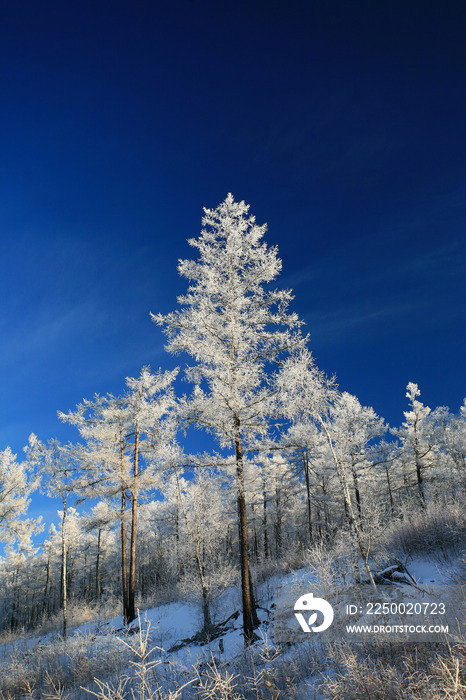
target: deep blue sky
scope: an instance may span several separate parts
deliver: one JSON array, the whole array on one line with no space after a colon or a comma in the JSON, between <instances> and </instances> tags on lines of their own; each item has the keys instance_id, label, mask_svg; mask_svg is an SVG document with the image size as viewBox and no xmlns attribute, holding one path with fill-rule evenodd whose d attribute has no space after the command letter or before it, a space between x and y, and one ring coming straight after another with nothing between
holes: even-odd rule
<instances>
[{"instance_id":1,"label":"deep blue sky","mask_svg":"<svg viewBox=\"0 0 466 700\"><path fill-rule=\"evenodd\" d=\"M305 318L319 367L337 375L341 388L350 391L393 424L401 423L406 382L417 381L429 406L446 405L457 411L465 395L466 143L466 8L462 2L334 2L250 0L89 1L18 0L4 4L0 25L1 79L1 184L0 450L9 445L19 453L31 430L41 437L76 438L56 420L57 408L65 412L93 393L122 392L125 376L138 374L142 365L174 367L176 360L164 354L162 332L149 321L149 311L171 311L186 284L176 274L177 258L193 256L185 240L199 233L203 206L214 207L230 192L249 203L259 223L268 222L267 243L277 244L284 264L280 285L295 289L295 309Z\"/></svg>"}]
</instances>

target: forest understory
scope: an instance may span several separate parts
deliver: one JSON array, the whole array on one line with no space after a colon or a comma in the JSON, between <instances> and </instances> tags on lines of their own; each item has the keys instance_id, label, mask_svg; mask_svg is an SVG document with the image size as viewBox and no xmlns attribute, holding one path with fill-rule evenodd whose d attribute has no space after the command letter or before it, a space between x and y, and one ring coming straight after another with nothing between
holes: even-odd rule
<instances>
[{"instance_id":1,"label":"forest understory","mask_svg":"<svg viewBox=\"0 0 466 700\"><path fill-rule=\"evenodd\" d=\"M460 699L466 697L466 641L459 631L448 640L431 643L407 643L375 636L365 641L299 639L298 643L277 643L274 639L274 615L263 614L257 641L249 648L243 649L240 624L223 635L223 655L219 651L219 639L171 654L161 650L156 618L169 599L186 605L189 600L185 593L153 591L152 603L146 613L142 608L132 631L124 630L118 617L111 632L106 619L116 613L110 600L100 608L73 605L68 634L65 640L60 633L60 617L48 620L46 626L27 633L20 631L4 633L0 650L0 687L2 700L47 698L77 700L81 698L167 700L176 698L225 700L296 699L335 700L339 698L377 700ZM415 570L415 563L421 561L435 581L464 588L466 565L464 508L457 502L449 505L437 506L391 523L374 534L371 562L374 570L382 570L387 561L404 561L408 571ZM286 558L269 561L267 569L254 570L259 605L273 607L277 587L290 586L303 579L330 598L332 590L356 591L360 566L355 567L354 546L349 536L332 547L317 546L294 552ZM234 585L224 597L227 607L239 602L238 588ZM201 605L197 605L197 615L193 620L193 630L202 623ZM222 617L225 611L219 599L216 606L216 617ZM182 609L170 618L175 626Z\"/></svg>"}]
</instances>

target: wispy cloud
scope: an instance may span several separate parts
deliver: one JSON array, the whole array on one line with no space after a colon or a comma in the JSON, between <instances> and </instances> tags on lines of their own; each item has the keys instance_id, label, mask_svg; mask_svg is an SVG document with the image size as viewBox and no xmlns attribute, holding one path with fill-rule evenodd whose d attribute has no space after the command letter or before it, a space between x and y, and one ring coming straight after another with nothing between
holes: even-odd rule
<instances>
[{"instance_id":1,"label":"wispy cloud","mask_svg":"<svg viewBox=\"0 0 466 700\"><path fill-rule=\"evenodd\" d=\"M339 285L342 280L351 280L351 285L369 289L373 284L380 285L388 281L402 285L411 281L413 273L419 278L431 276L446 278L459 277L464 279L466 268L466 232L457 230L459 224L456 219L457 209L466 206L466 188L460 188L453 193L440 196L424 208L414 207L387 225L365 235L351 238L337 248L288 274L282 277L283 284L292 288L309 283L323 283Z\"/></svg>"},{"instance_id":2,"label":"wispy cloud","mask_svg":"<svg viewBox=\"0 0 466 700\"><path fill-rule=\"evenodd\" d=\"M351 340L358 342L369 333L390 332L391 323L398 323L401 317L407 318L426 305L421 301L410 302L394 302L378 308L369 308L368 304L341 305L338 309L320 313L309 313L306 318L312 338L318 340L319 344L333 341L339 337L344 336L346 341ZM358 336L352 336L349 332L355 330Z\"/></svg>"},{"instance_id":3,"label":"wispy cloud","mask_svg":"<svg viewBox=\"0 0 466 700\"><path fill-rule=\"evenodd\" d=\"M461 189L452 196L441 195L424 210L414 207L378 230L364 236L356 236L306 265L299 267L282 278L283 285L296 290L296 301L307 321L310 334L323 343L345 337L345 342L355 342L367 338L367 334L403 333L414 324L419 332L455 320L464 321L464 295L466 291L466 237L460 228L462 220L456 215L463 202Z\"/></svg>"},{"instance_id":4,"label":"wispy cloud","mask_svg":"<svg viewBox=\"0 0 466 700\"><path fill-rule=\"evenodd\" d=\"M456 240L445 245L440 246L430 250L422 251L420 255L413 256L397 267L395 271L397 271L399 275L413 273L413 272L441 274L451 277L460 275L464 277L466 273L466 245L461 241Z\"/></svg>"},{"instance_id":5,"label":"wispy cloud","mask_svg":"<svg viewBox=\"0 0 466 700\"><path fill-rule=\"evenodd\" d=\"M78 342L83 333L88 334L94 332L102 321L102 316L97 305L89 299L64 309L60 303L48 305L37 313L33 317L26 311L22 319L17 321L16 325L3 333L0 342L0 351L3 364L16 366L25 360L39 362L44 354L71 341Z\"/></svg>"}]
</instances>

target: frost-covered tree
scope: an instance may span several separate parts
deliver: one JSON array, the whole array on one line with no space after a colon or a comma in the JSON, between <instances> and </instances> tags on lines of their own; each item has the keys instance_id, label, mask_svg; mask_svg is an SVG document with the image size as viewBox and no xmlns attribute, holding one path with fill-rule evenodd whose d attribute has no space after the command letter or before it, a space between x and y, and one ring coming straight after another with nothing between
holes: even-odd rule
<instances>
[{"instance_id":1,"label":"frost-covered tree","mask_svg":"<svg viewBox=\"0 0 466 700\"><path fill-rule=\"evenodd\" d=\"M307 421L312 422L321 430L326 439L336 469L342 492L346 515L352 530L369 579L375 589L375 582L368 563L369 549L367 539L363 535L360 521L356 513L351 495L350 471L344 455L341 451L339 441L341 437L338 430L334 430L332 415L341 400L341 396L336 388L334 380L330 380L317 368L311 353L305 347L284 361L277 383L283 409L292 419L303 422Z\"/></svg>"},{"instance_id":2,"label":"frost-covered tree","mask_svg":"<svg viewBox=\"0 0 466 700\"><path fill-rule=\"evenodd\" d=\"M131 469L131 459L127 453L128 441L126 435L132 430L128 427L124 399L108 395L104 397L95 396L93 401L85 399L78 407L76 411L65 414L59 413L60 419L76 426L85 442L85 449L82 455L82 476L80 485L83 496L116 499L120 502L114 512L114 518L120 522L122 600L123 616L127 620L128 602L127 530L127 493Z\"/></svg>"},{"instance_id":3,"label":"frost-covered tree","mask_svg":"<svg viewBox=\"0 0 466 700\"><path fill-rule=\"evenodd\" d=\"M76 473L78 460L77 454L80 448L69 444L64 446L56 439L50 439L47 445L42 443L33 432L29 438L29 443L25 450L29 464L38 470L43 478L43 491L51 497L57 497L61 499L63 509L60 513L61 525L61 595L63 618L63 637L67 636L67 544L69 537L69 528L67 523L69 499L75 488Z\"/></svg>"},{"instance_id":4,"label":"frost-covered tree","mask_svg":"<svg viewBox=\"0 0 466 700\"><path fill-rule=\"evenodd\" d=\"M421 392L416 383L408 382L406 396L409 399L411 410L404 413L405 420L400 429L392 429L393 434L397 436L401 444L401 460L410 468L414 468L416 486L421 507L425 509L426 503L425 482L427 470L432 466L436 447L433 431L433 423L430 417L431 409L417 399Z\"/></svg>"},{"instance_id":5,"label":"frost-covered tree","mask_svg":"<svg viewBox=\"0 0 466 700\"><path fill-rule=\"evenodd\" d=\"M138 378L127 378L128 392L126 398L128 417L132 432L127 435L128 440L132 438L132 471L129 486L131 506L131 530L128 598L128 622L134 620L136 616L135 599L137 516L140 494L154 489L156 477L161 470L171 468L177 453L175 438L177 426L175 415L176 404L172 384L178 374L178 370L161 372L153 374L145 367Z\"/></svg>"},{"instance_id":6,"label":"frost-covered tree","mask_svg":"<svg viewBox=\"0 0 466 700\"><path fill-rule=\"evenodd\" d=\"M431 415L434 432L439 443L444 462L449 472L449 480L451 481L453 492L455 489L455 485L458 481L464 491L466 491L466 399L458 414L451 413L447 407L439 407L434 410Z\"/></svg>"},{"instance_id":7,"label":"frost-covered tree","mask_svg":"<svg viewBox=\"0 0 466 700\"><path fill-rule=\"evenodd\" d=\"M259 554L259 539L262 533L264 558L274 558L278 563L284 555L291 554L301 534L297 532L299 528L296 515L302 511L299 484L293 473L293 469L285 454L276 449L273 453L260 455L254 460L247 460L246 465L246 489L252 514L252 530L255 558L257 562L262 558Z\"/></svg>"},{"instance_id":8,"label":"frost-covered tree","mask_svg":"<svg viewBox=\"0 0 466 700\"><path fill-rule=\"evenodd\" d=\"M187 293L178 299L180 308L174 313L153 315L153 320L164 329L168 337L167 349L173 353L188 353L195 361L186 370L186 377L196 385L188 409L189 419L216 435L222 448L233 448L236 476L241 568L243 617L245 644L253 641L254 607L250 582L247 511L244 483L243 456L245 449L254 449L267 432L267 420L273 412L273 387L269 379L270 364L298 341L293 333L301 326L297 315L287 312L292 295L289 290L277 290L269 286L282 270L276 247L269 248L262 240L267 226L256 225L255 217L249 215L249 206L243 202L236 202L230 193L216 209L204 209L203 228L199 238L187 241L199 253L197 260L180 260L178 267L179 273L190 282Z\"/></svg>"},{"instance_id":9,"label":"frost-covered tree","mask_svg":"<svg viewBox=\"0 0 466 700\"><path fill-rule=\"evenodd\" d=\"M358 516L361 521L363 514L361 490L361 476L367 481L367 475L372 466L371 451L374 441L381 437L388 429L383 420L377 415L372 407L363 407L357 398L347 392L343 392L331 407L330 414L330 423L332 438L339 455L339 459L344 466L352 483L355 503Z\"/></svg>"},{"instance_id":10,"label":"frost-covered tree","mask_svg":"<svg viewBox=\"0 0 466 700\"><path fill-rule=\"evenodd\" d=\"M307 522L308 544L312 545L314 540L314 532L322 538L322 514L327 527L329 522L328 507L328 501L330 486L334 470L328 470L325 458L326 444L325 438L313 423L308 420L297 420L290 426L283 439L283 448L287 453L297 475L304 482Z\"/></svg>"},{"instance_id":11,"label":"frost-covered tree","mask_svg":"<svg viewBox=\"0 0 466 700\"><path fill-rule=\"evenodd\" d=\"M6 545L4 555L1 559L0 582L2 592L0 608L0 619L4 627L8 627L12 631L30 626L34 618L34 614L28 601L36 595L36 581L37 575L35 571L37 549L32 546L27 530L25 530L25 539L23 540L20 533L17 534L15 545Z\"/></svg>"},{"instance_id":12,"label":"frost-covered tree","mask_svg":"<svg viewBox=\"0 0 466 700\"><path fill-rule=\"evenodd\" d=\"M31 563L37 550L32 545L31 536L41 530L40 520L24 519L30 500L29 496L39 485L40 478L29 470L27 462L18 462L15 454L8 447L0 453L0 540L5 546L0 568L0 583L2 590L3 609L0 613L4 623L12 630L29 622L25 615L23 603L31 588Z\"/></svg>"},{"instance_id":13,"label":"frost-covered tree","mask_svg":"<svg viewBox=\"0 0 466 700\"><path fill-rule=\"evenodd\" d=\"M29 537L38 526L38 522L21 519L27 510L30 501L29 497L32 491L39 487L39 479L28 473L28 466L26 462L17 462L17 455L12 453L11 447L0 452L0 542L11 543L18 539L23 541Z\"/></svg>"},{"instance_id":14,"label":"frost-covered tree","mask_svg":"<svg viewBox=\"0 0 466 700\"><path fill-rule=\"evenodd\" d=\"M234 581L235 573L228 564L221 546L228 517L226 513L229 501L229 494L225 484L221 483L217 475L206 469L197 469L192 480L180 478L176 470L173 476L175 480L181 520L179 527L179 540L180 552L184 560L184 572L181 588L189 592L200 592L203 620L201 633L207 640L212 632L211 603L212 597L220 592Z\"/></svg>"},{"instance_id":15,"label":"frost-covered tree","mask_svg":"<svg viewBox=\"0 0 466 700\"><path fill-rule=\"evenodd\" d=\"M95 545L95 599L97 600L101 597L102 586L101 563L102 556L105 550L108 534L114 526L116 518L115 508L107 501L101 499L92 509L91 513L86 516L83 521L85 529L88 533L96 532L97 534Z\"/></svg>"},{"instance_id":16,"label":"frost-covered tree","mask_svg":"<svg viewBox=\"0 0 466 700\"><path fill-rule=\"evenodd\" d=\"M172 466L176 450L175 436L177 426L175 414L176 403L172 387L178 370L152 373L148 367L143 367L139 378L126 378L128 390L122 397L95 397L94 401L86 400L73 412L59 414L61 419L76 425L86 443L86 449L82 454L82 475L80 487L86 495L93 497L118 498L122 501L119 515L121 530L121 552L123 615L126 622L130 622L136 618L135 600L136 582L136 555L138 507L140 498L156 488L157 475L164 469ZM130 506L130 530L129 567L127 561L126 509L128 502Z\"/></svg>"}]
</instances>

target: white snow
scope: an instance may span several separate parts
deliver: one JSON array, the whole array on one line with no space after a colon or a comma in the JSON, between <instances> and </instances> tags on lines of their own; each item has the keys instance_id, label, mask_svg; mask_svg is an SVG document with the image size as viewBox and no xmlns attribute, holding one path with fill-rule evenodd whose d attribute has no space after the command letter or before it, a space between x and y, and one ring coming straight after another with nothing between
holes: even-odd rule
<instances>
[{"instance_id":1,"label":"white snow","mask_svg":"<svg viewBox=\"0 0 466 700\"><path fill-rule=\"evenodd\" d=\"M140 611L141 627L143 634L149 625L150 646L157 649L152 658L159 656L160 660L188 670L202 662L211 663L213 658L220 662L227 662L243 652L242 616L230 621L231 629L222 637L224 653L220 654L219 639L203 645L197 644L185 646L174 652L167 651L174 645L193 636L200 630L202 619L199 606L194 603L179 601ZM315 590L318 583L315 575L307 566L291 573L276 575L256 587L258 602L263 607L259 611L262 624L259 633L265 642L273 645L273 611L275 597L285 590L292 600L294 593L297 597L308 590ZM88 638L96 645L119 645L118 636L130 642L137 641L137 622L133 623L134 634L126 638L121 615L107 620L88 622L70 631L70 641ZM428 558L417 557L407 562L408 571L415 579L418 587L428 589L453 583L454 575L460 564L442 567L439 563ZM37 644L53 644L54 635L48 634L41 637L33 637L0 645L0 673L3 660L13 653L15 646L22 649L30 648L32 654ZM239 607L238 590L232 586L215 604L215 621L224 620ZM416 588L400 582L410 598L411 594L416 598ZM292 658L294 651L291 647L284 652ZM270 617L264 608L272 612ZM400 587L394 582L393 589Z\"/></svg>"}]
</instances>

